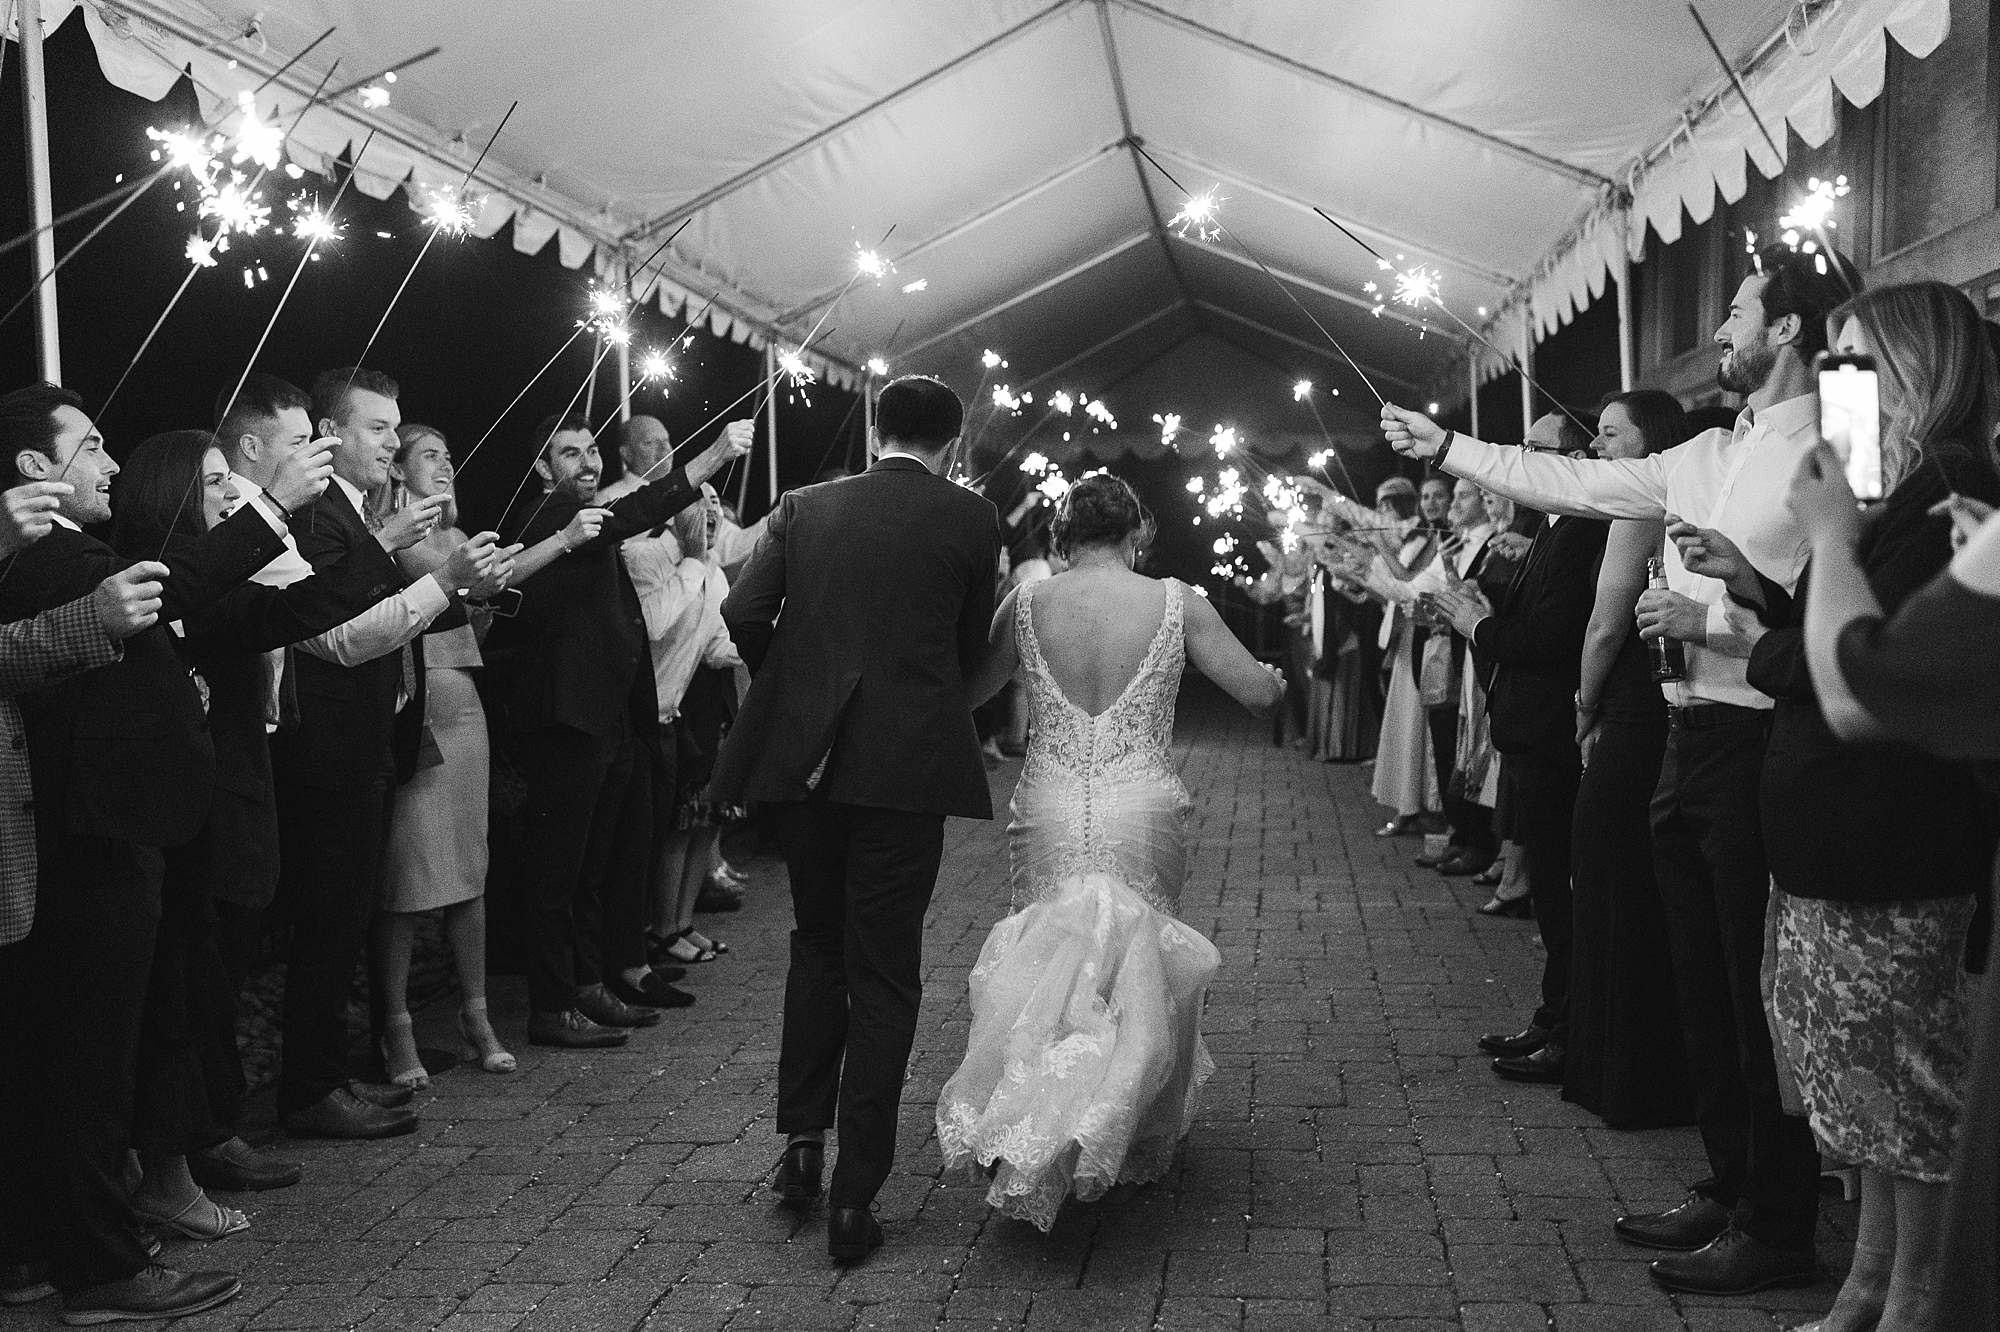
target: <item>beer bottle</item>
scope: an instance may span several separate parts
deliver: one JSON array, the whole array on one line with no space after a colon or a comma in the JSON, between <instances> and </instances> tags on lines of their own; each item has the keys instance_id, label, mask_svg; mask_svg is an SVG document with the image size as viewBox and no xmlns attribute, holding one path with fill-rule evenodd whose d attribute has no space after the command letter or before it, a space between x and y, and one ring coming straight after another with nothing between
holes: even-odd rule
<instances>
[{"instance_id":1,"label":"beer bottle","mask_svg":"<svg viewBox=\"0 0 2000 1332\"><path fill-rule=\"evenodd\" d=\"M1653 680L1662 683L1683 681L1686 677L1685 651L1683 643L1679 640L1663 635L1648 641ZM1663 558L1656 556L1648 560L1648 589L1665 590L1667 586Z\"/></svg>"}]
</instances>

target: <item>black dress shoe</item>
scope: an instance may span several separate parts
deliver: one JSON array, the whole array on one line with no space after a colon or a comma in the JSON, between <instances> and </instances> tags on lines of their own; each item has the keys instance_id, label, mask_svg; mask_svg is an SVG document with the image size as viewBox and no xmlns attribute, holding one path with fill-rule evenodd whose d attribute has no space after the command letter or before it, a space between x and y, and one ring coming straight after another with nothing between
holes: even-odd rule
<instances>
[{"instance_id":1,"label":"black dress shoe","mask_svg":"<svg viewBox=\"0 0 2000 1332\"><path fill-rule=\"evenodd\" d=\"M828 1220L828 1253L837 1263L850 1264L860 1261L883 1243L883 1232L867 1207L840 1207L830 1210Z\"/></svg>"},{"instance_id":2,"label":"black dress shoe","mask_svg":"<svg viewBox=\"0 0 2000 1332\"><path fill-rule=\"evenodd\" d=\"M1526 1083L1560 1084L1563 1078L1564 1054L1562 1047L1552 1044L1546 1044L1531 1054L1496 1058L1492 1064L1494 1072L1508 1080Z\"/></svg>"},{"instance_id":3,"label":"black dress shoe","mask_svg":"<svg viewBox=\"0 0 2000 1332\"><path fill-rule=\"evenodd\" d=\"M723 885L711 878L700 888L694 909L698 913L726 913L738 911L744 906L742 893Z\"/></svg>"},{"instance_id":4,"label":"black dress shoe","mask_svg":"<svg viewBox=\"0 0 2000 1332\"><path fill-rule=\"evenodd\" d=\"M414 1090L411 1086L395 1083L373 1083L358 1081L350 1081L349 1088L357 1097L375 1106L387 1109L400 1108L410 1103L414 1096Z\"/></svg>"},{"instance_id":5,"label":"black dress shoe","mask_svg":"<svg viewBox=\"0 0 2000 1332\"><path fill-rule=\"evenodd\" d=\"M1716 1296L1743 1295L1773 1287L1797 1288L1815 1284L1819 1277L1813 1245L1784 1249L1770 1247L1730 1225L1712 1242L1698 1251L1658 1259L1648 1268L1655 1283L1671 1291Z\"/></svg>"},{"instance_id":6,"label":"black dress shoe","mask_svg":"<svg viewBox=\"0 0 2000 1332\"><path fill-rule=\"evenodd\" d=\"M1447 860L1457 854L1460 848L1448 846L1444 851L1434 855L1428 852L1422 853L1413 858L1413 862L1418 868L1435 869Z\"/></svg>"},{"instance_id":7,"label":"black dress shoe","mask_svg":"<svg viewBox=\"0 0 2000 1332\"><path fill-rule=\"evenodd\" d=\"M788 1144L780 1158L771 1187L788 1204L807 1204L820 1195L824 1153L823 1144L810 1141Z\"/></svg>"},{"instance_id":8,"label":"black dress shoe","mask_svg":"<svg viewBox=\"0 0 2000 1332\"><path fill-rule=\"evenodd\" d=\"M642 1007L627 1003L611 993L603 984L582 988L577 994L576 1009L599 1026L617 1028L638 1028L649 1027L661 1021L663 1014L656 1008Z\"/></svg>"},{"instance_id":9,"label":"black dress shoe","mask_svg":"<svg viewBox=\"0 0 2000 1332\"><path fill-rule=\"evenodd\" d=\"M625 1045L630 1037L627 1031L598 1025L573 1007L558 1013L533 1013L530 1018L529 1037L531 1044L573 1049L606 1048Z\"/></svg>"},{"instance_id":10,"label":"black dress shoe","mask_svg":"<svg viewBox=\"0 0 2000 1332\"><path fill-rule=\"evenodd\" d=\"M226 1142L188 1154L187 1160L191 1176L205 1190L231 1192L261 1191L293 1186L301 1180L303 1170L299 1164L277 1160L251 1147L239 1138L233 1137Z\"/></svg>"},{"instance_id":11,"label":"black dress shoe","mask_svg":"<svg viewBox=\"0 0 2000 1332\"><path fill-rule=\"evenodd\" d=\"M284 1125L290 1135L297 1138L373 1139L412 1133L419 1125L418 1115L408 1109L377 1106L357 1096L350 1087L341 1087L311 1105L283 1117Z\"/></svg>"},{"instance_id":12,"label":"black dress shoe","mask_svg":"<svg viewBox=\"0 0 2000 1332\"><path fill-rule=\"evenodd\" d=\"M1479 1037L1477 1044L1479 1048L1486 1053L1497 1056L1510 1057L1532 1054L1547 1044L1550 1033L1548 1029L1531 1024L1521 1032L1513 1034L1490 1034Z\"/></svg>"},{"instance_id":13,"label":"black dress shoe","mask_svg":"<svg viewBox=\"0 0 2000 1332\"><path fill-rule=\"evenodd\" d=\"M1492 855L1460 848L1446 858L1437 866L1438 873L1447 877L1467 877L1476 876L1489 868L1494 859Z\"/></svg>"},{"instance_id":14,"label":"black dress shoe","mask_svg":"<svg viewBox=\"0 0 2000 1332\"><path fill-rule=\"evenodd\" d=\"M224 1272L181 1273L155 1264L128 1278L87 1287L64 1296L62 1322L71 1325L92 1325L111 1322L177 1318L213 1308L238 1296L242 1288L237 1276Z\"/></svg>"},{"instance_id":15,"label":"black dress shoe","mask_svg":"<svg viewBox=\"0 0 2000 1332\"><path fill-rule=\"evenodd\" d=\"M1641 1247L1687 1252L1705 1248L1728 1228L1732 1211L1707 1195L1692 1191L1681 1205L1660 1213L1626 1215L1615 1220L1614 1231L1621 1240Z\"/></svg>"},{"instance_id":16,"label":"black dress shoe","mask_svg":"<svg viewBox=\"0 0 2000 1332\"><path fill-rule=\"evenodd\" d=\"M41 1264L11 1264L0 1264L0 1306L20 1306L40 1301L56 1294L56 1289L49 1281L46 1267Z\"/></svg>"},{"instance_id":17,"label":"black dress shoe","mask_svg":"<svg viewBox=\"0 0 2000 1332\"><path fill-rule=\"evenodd\" d=\"M621 976L605 982L605 989L616 999L641 1011L685 1007L696 1003L696 996L673 985L656 970L650 970L640 985L636 987L626 983Z\"/></svg>"}]
</instances>

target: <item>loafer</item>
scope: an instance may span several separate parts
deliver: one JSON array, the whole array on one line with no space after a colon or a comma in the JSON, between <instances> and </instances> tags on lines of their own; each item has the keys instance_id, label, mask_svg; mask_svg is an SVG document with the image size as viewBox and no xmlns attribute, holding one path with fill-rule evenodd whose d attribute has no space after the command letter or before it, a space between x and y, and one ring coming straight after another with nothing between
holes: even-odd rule
<instances>
[{"instance_id":1,"label":"loafer","mask_svg":"<svg viewBox=\"0 0 2000 1332\"><path fill-rule=\"evenodd\" d=\"M412 1133L419 1126L418 1115L405 1108L392 1108L375 1105L357 1096L351 1087L341 1087L309 1106L281 1117L287 1132L295 1138L376 1139Z\"/></svg>"},{"instance_id":2,"label":"loafer","mask_svg":"<svg viewBox=\"0 0 2000 1332\"><path fill-rule=\"evenodd\" d=\"M610 992L604 984L582 988L577 995L576 1010L599 1026L618 1028L643 1028L657 1024L663 1016L659 1009L629 1004Z\"/></svg>"},{"instance_id":3,"label":"loafer","mask_svg":"<svg viewBox=\"0 0 2000 1332\"><path fill-rule=\"evenodd\" d=\"M556 1013L531 1013L529 1025L530 1044L575 1049L606 1048L626 1045L629 1038L628 1031L602 1026L594 1022L577 1009L573 1008Z\"/></svg>"},{"instance_id":4,"label":"loafer","mask_svg":"<svg viewBox=\"0 0 2000 1332\"><path fill-rule=\"evenodd\" d=\"M1534 1053L1548 1043L1550 1032L1546 1029L1532 1024L1520 1032L1512 1034L1490 1034L1481 1036L1477 1042L1479 1049L1488 1054L1503 1057L1515 1057Z\"/></svg>"},{"instance_id":5,"label":"loafer","mask_svg":"<svg viewBox=\"0 0 2000 1332\"><path fill-rule=\"evenodd\" d=\"M205 1190L231 1192L265 1191L296 1185L303 1176L300 1164L281 1161L250 1146L237 1136L224 1142L189 1154L187 1159L191 1177Z\"/></svg>"},{"instance_id":6,"label":"loafer","mask_svg":"<svg viewBox=\"0 0 2000 1332\"><path fill-rule=\"evenodd\" d=\"M0 1306L20 1306L37 1302L56 1294L56 1289L47 1279L47 1269L43 1264L0 1264Z\"/></svg>"},{"instance_id":7,"label":"loafer","mask_svg":"<svg viewBox=\"0 0 2000 1332\"><path fill-rule=\"evenodd\" d=\"M1614 1221L1614 1232L1621 1240L1640 1247L1683 1252L1689 1252L1705 1248L1729 1227L1732 1211L1707 1195L1691 1191L1683 1204L1663 1212L1627 1215Z\"/></svg>"},{"instance_id":8,"label":"loafer","mask_svg":"<svg viewBox=\"0 0 2000 1332\"><path fill-rule=\"evenodd\" d=\"M349 1088L358 1098L378 1107L388 1109L400 1108L409 1104L415 1095L412 1086L392 1082L380 1083L350 1081Z\"/></svg>"},{"instance_id":9,"label":"loafer","mask_svg":"<svg viewBox=\"0 0 2000 1332\"><path fill-rule=\"evenodd\" d=\"M1418 868L1436 869L1457 853L1460 848L1452 847L1447 847L1444 851L1434 855L1428 852L1418 854L1413 858L1413 862Z\"/></svg>"},{"instance_id":10,"label":"loafer","mask_svg":"<svg viewBox=\"0 0 2000 1332\"><path fill-rule=\"evenodd\" d=\"M634 987L618 977L606 982L605 987L612 997L641 1011L686 1007L696 1002L696 995L672 985L659 969L650 970L640 986Z\"/></svg>"},{"instance_id":11,"label":"loafer","mask_svg":"<svg viewBox=\"0 0 2000 1332\"><path fill-rule=\"evenodd\" d=\"M1529 1055L1500 1057L1493 1060L1492 1067L1495 1073L1511 1081L1527 1083L1561 1084L1565 1060L1562 1047L1552 1044L1546 1044Z\"/></svg>"},{"instance_id":12,"label":"loafer","mask_svg":"<svg viewBox=\"0 0 2000 1332\"><path fill-rule=\"evenodd\" d=\"M828 1220L828 1254L835 1262L845 1265L857 1262L882 1245L884 1239L882 1230L867 1207L841 1207L830 1210Z\"/></svg>"},{"instance_id":13,"label":"loafer","mask_svg":"<svg viewBox=\"0 0 2000 1332\"><path fill-rule=\"evenodd\" d=\"M823 1144L807 1141L787 1145L779 1160L771 1187L785 1203L802 1205L820 1196L824 1154Z\"/></svg>"},{"instance_id":14,"label":"loafer","mask_svg":"<svg viewBox=\"0 0 2000 1332\"><path fill-rule=\"evenodd\" d=\"M235 1298L243 1289L237 1277L227 1272L180 1272L153 1264L131 1277L83 1288L64 1297L62 1322L76 1327L123 1321L139 1321L182 1317L215 1307Z\"/></svg>"},{"instance_id":15,"label":"loafer","mask_svg":"<svg viewBox=\"0 0 2000 1332\"><path fill-rule=\"evenodd\" d=\"M1454 854L1448 856L1436 866L1438 873L1447 877L1471 877L1482 873L1492 864L1494 857L1488 854L1470 851L1459 847Z\"/></svg>"},{"instance_id":16,"label":"loafer","mask_svg":"<svg viewBox=\"0 0 2000 1332\"><path fill-rule=\"evenodd\" d=\"M1776 1287L1794 1288L1814 1285L1819 1277L1813 1246L1779 1249L1764 1244L1731 1225L1703 1249L1656 1260L1648 1266L1653 1282L1670 1291L1715 1296L1738 1296Z\"/></svg>"}]
</instances>

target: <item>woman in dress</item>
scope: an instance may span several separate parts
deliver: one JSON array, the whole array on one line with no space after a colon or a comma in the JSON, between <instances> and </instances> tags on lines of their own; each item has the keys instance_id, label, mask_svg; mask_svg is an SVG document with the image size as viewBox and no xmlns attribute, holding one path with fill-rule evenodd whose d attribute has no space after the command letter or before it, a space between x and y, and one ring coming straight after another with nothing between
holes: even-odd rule
<instances>
[{"instance_id":1,"label":"woman in dress","mask_svg":"<svg viewBox=\"0 0 2000 1332\"><path fill-rule=\"evenodd\" d=\"M1419 831L1425 813L1441 809L1439 785L1434 766L1426 712L1419 693L1417 668L1423 639L1428 635L1407 607L1385 605L1380 643L1391 666L1372 786L1374 800L1392 810L1391 818L1376 831L1378 836L1397 836ZM1432 502L1425 502L1405 478L1392 477L1377 488L1377 525L1399 528L1400 536L1395 553L1378 555L1390 573L1405 578L1426 566L1434 556L1437 534L1426 514L1433 508L1440 523L1452 492L1449 482L1437 476L1424 483Z\"/></svg>"},{"instance_id":2,"label":"woman in dress","mask_svg":"<svg viewBox=\"0 0 2000 1332\"><path fill-rule=\"evenodd\" d=\"M1186 872L1185 818L1190 802L1168 751L1183 663L1189 662L1256 714L1267 715L1283 698L1283 676L1255 661L1204 599L1174 580L1152 580L1134 572L1152 523L1128 484L1101 473L1078 482L1058 505L1052 535L1070 570L1010 595L995 615L988 655L970 683L971 698L991 696L1019 666L1027 670L1034 725L1009 825L1011 913L991 931L970 978L973 1023L965 1058L939 1097L936 1126L946 1163L989 1182L988 1203L1048 1231L1067 1195L1095 1199L1116 1184L1154 1181L1166 1171L1192 1120L1196 1094L1214 1067L1198 1032L1204 993L1221 959L1208 939L1175 917Z\"/></svg>"},{"instance_id":3,"label":"woman in dress","mask_svg":"<svg viewBox=\"0 0 2000 1332\"><path fill-rule=\"evenodd\" d=\"M1666 751L1667 706L1638 633L1633 610L1648 581L1648 561L1662 554L1665 527L1659 519L1625 519L1610 528L1584 644L1577 704L1577 736L1584 763L1573 827L1574 946L1563 1097L1594 1112L1613 1128L1653 1128L1691 1124L1693 1112L1662 906L1653 874L1649 809ZM1633 459L1664 451L1690 437L1679 401L1663 391L1642 389L1612 395L1602 404L1593 452L1605 459Z\"/></svg>"},{"instance_id":4,"label":"woman in dress","mask_svg":"<svg viewBox=\"0 0 2000 1332\"><path fill-rule=\"evenodd\" d=\"M1513 816L1504 759L1492 746L1486 704L1486 679L1476 667L1463 672L1460 723L1461 744L1456 766L1479 779L1478 803L1492 810L1492 830L1500 845L1499 854L1486 870L1470 879L1473 884L1494 889L1492 897L1476 909L1482 914L1526 918L1531 915L1524 848L1513 839ZM1491 605L1499 605L1532 544L1523 527L1532 531L1540 516L1519 507L1508 497L1485 491L1482 501L1493 535L1472 579Z\"/></svg>"},{"instance_id":5,"label":"woman in dress","mask_svg":"<svg viewBox=\"0 0 2000 1332\"><path fill-rule=\"evenodd\" d=\"M382 1057L390 1080L414 1088L428 1087L429 1078L414 1041L407 991L417 916L439 910L461 987L460 1031L464 1057L491 1073L513 1073L517 1060L500 1044L487 1012L485 882L487 870L489 751L484 715L471 672L481 666L479 627L489 617L481 606L460 603L440 614L423 636L425 688L423 721L442 759L420 770L395 792L379 910L372 923L374 980L384 1014ZM452 494L453 462L444 436L432 427L410 422L400 426L389 482L370 498L371 517L378 522L424 496ZM522 582L561 553L596 536L603 510L583 509L563 531L514 557L511 582ZM419 578L441 566L466 536L457 529L454 499L429 537L396 556L407 577Z\"/></svg>"},{"instance_id":6,"label":"woman in dress","mask_svg":"<svg viewBox=\"0 0 2000 1332\"><path fill-rule=\"evenodd\" d=\"M1994 854L1994 835L1971 770L1891 743L1843 744L1828 725L1807 661L1803 624L1817 581L1808 569L1798 600L1759 574L1725 538L1685 523L1669 527L1690 570L1724 580L1731 601L1768 627L1752 648L1747 678L1777 700L1759 789L1764 839L1778 898L1772 1017L1816 1135L1827 1155L1860 1167L1861 1205L1854 1262L1821 1332L1934 1329L1943 1286L1936 1261L1949 1173L1958 1140L1971 1041L1963 969L1969 927ZM1952 521L1942 510L1954 494L2000 504L1991 445L1999 396L1979 314L1962 292L1926 281L1869 290L1830 317L1836 349L1875 357L1880 385L1882 502L1863 517L1845 516L1844 538L1879 607L1892 615L1952 560ZM1824 448L1807 457L1793 491L1805 507L1839 508L1841 462Z\"/></svg>"}]
</instances>

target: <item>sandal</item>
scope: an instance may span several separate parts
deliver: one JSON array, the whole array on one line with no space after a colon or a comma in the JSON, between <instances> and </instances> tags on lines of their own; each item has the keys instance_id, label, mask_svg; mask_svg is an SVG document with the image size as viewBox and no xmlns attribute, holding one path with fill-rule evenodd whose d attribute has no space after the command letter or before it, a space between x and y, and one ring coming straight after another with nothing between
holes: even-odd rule
<instances>
[{"instance_id":1,"label":"sandal","mask_svg":"<svg viewBox=\"0 0 2000 1332\"><path fill-rule=\"evenodd\" d=\"M730 948L728 944L718 941L690 928L683 933L683 938L696 948L708 953L712 956L730 953Z\"/></svg>"},{"instance_id":2,"label":"sandal","mask_svg":"<svg viewBox=\"0 0 2000 1332\"><path fill-rule=\"evenodd\" d=\"M677 964L688 965L713 961L718 955L716 951L695 943L690 937L692 930L676 933L661 940L659 955Z\"/></svg>"},{"instance_id":3,"label":"sandal","mask_svg":"<svg viewBox=\"0 0 2000 1332\"><path fill-rule=\"evenodd\" d=\"M167 1229L193 1241L213 1241L246 1231L251 1227L245 1212L215 1203L205 1192L198 1191L194 1199L170 1217L150 1212L133 1203L133 1210L145 1225ZM204 1205L210 1210L204 1224L191 1220L188 1215Z\"/></svg>"},{"instance_id":4,"label":"sandal","mask_svg":"<svg viewBox=\"0 0 2000 1332\"><path fill-rule=\"evenodd\" d=\"M405 1012L387 1016L379 1048L389 1082L412 1091L426 1090L431 1082L414 1040L411 1014Z\"/></svg>"}]
</instances>

